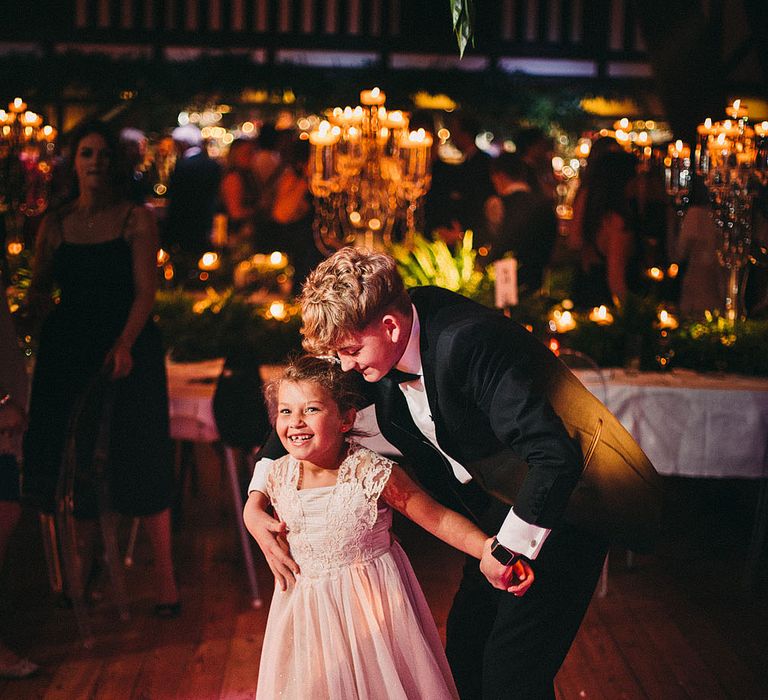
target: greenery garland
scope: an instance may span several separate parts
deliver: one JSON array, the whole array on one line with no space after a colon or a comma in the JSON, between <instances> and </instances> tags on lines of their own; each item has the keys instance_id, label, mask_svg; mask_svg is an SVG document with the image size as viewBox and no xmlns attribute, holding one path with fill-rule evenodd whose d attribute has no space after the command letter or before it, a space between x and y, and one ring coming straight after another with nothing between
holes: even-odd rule
<instances>
[{"instance_id":1,"label":"greenery garland","mask_svg":"<svg viewBox=\"0 0 768 700\"><path fill-rule=\"evenodd\" d=\"M544 342L556 340L558 344L587 354L601 366L612 367L630 365L645 371L660 370L659 358L665 357L670 368L685 368L703 372L729 372L768 377L768 320L738 321L735 327L720 316L708 314L702 319L682 321L678 327L662 329L659 322L660 304L652 298L629 296L621 307L608 309L613 319L608 323L590 320L589 313L575 311L566 300L532 295L509 309L510 316L527 327ZM300 310L294 300L281 301L275 294L267 300L237 292L228 286L218 291L211 288L195 292L180 289L159 291L153 316L162 333L166 349L176 361L194 361L226 356L234 352L245 352L261 363L281 363L289 353L301 349ZM493 279L491 271L478 269L469 232L453 250L441 241L430 241L417 234L411 246L395 245L391 251L407 286L436 285L451 289L488 306L493 306ZM28 260L16 268L7 292L12 312L17 318L22 343L31 355L35 342L32 329L22 316L29 284ZM573 319L572 329L560 333L554 319L566 309Z\"/></svg>"}]
</instances>

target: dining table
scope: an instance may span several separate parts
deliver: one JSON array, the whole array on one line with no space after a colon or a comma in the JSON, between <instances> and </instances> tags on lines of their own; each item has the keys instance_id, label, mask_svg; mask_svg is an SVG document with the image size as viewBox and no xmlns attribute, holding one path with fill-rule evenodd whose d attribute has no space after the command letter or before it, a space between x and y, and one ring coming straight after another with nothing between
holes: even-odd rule
<instances>
[{"instance_id":1,"label":"dining table","mask_svg":"<svg viewBox=\"0 0 768 700\"><path fill-rule=\"evenodd\" d=\"M757 492L751 535L748 544L743 580L744 588L751 587L763 548L768 527L768 378L725 373L701 373L685 369L651 372L642 372L619 368L600 368L575 372L588 389L602 401L632 435L661 475L674 477L754 480Z\"/></svg>"}]
</instances>

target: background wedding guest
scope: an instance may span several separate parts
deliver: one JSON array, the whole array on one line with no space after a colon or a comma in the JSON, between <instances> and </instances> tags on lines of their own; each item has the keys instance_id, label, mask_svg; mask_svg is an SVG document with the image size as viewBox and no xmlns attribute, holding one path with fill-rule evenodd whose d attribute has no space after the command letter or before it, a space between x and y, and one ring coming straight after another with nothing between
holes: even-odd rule
<instances>
[{"instance_id":1,"label":"background wedding guest","mask_svg":"<svg viewBox=\"0 0 768 700\"><path fill-rule=\"evenodd\" d=\"M294 269L293 288L294 293L299 293L302 284L309 273L323 258L315 243L313 231L313 214L312 199L308 187L308 169L309 141L294 138L290 145L286 144L283 150L283 162L276 182L275 195L271 212L270 240L275 248L286 252Z\"/></svg>"},{"instance_id":2,"label":"background wedding guest","mask_svg":"<svg viewBox=\"0 0 768 700\"><path fill-rule=\"evenodd\" d=\"M638 285L639 272L636 257L638 251L637 236L634 230L627 194L627 187L634 177L637 160L634 156L623 151L606 153L590 165L590 174L584 200L583 216L580 220L581 228L577 238L582 242L579 254L579 263L573 291L573 300L578 306L589 307L623 301L629 291Z\"/></svg>"},{"instance_id":3,"label":"background wedding guest","mask_svg":"<svg viewBox=\"0 0 768 700\"><path fill-rule=\"evenodd\" d=\"M164 357L159 331L150 318L156 287L157 232L151 211L124 198L125 171L119 161L119 144L111 129L100 121L84 124L71 138L72 199L44 217L38 236L30 296L33 309L50 305L50 294L54 283L60 290L60 299L42 324L33 380L28 431L24 443L25 470L24 489L26 499L46 512L54 513L54 499L70 416L78 400L97 374L106 372L115 385L107 478L114 511L143 518L153 549L157 596L156 615L175 616L180 610L171 554L170 506L173 482L168 405ZM94 499L91 493L76 494L75 514L81 521L80 531L86 543L95 541ZM92 549L85 546L84 557L92 557Z\"/></svg>"},{"instance_id":4,"label":"background wedding guest","mask_svg":"<svg viewBox=\"0 0 768 700\"><path fill-rule=\"evenodd\" d=\"M700 178L694 177L691 198L692 203L681 223L680 232L674 247L674 258L683 265L681 292L679 303L680 313L689 316L702 316L705 310L713 311L722 310L725 297L725 272L719 264L717 256L718 242L722 236L713 218L706 188Z\"/></svg>"},{"instance_id":5,"label":"background wedding guest","mask_svg":"<svg viewBox=\"0 0 768 700\"><path fill-rule=\"evenodd\" d=\"M489 251L485 261L490 264L511 252L517 260L517 273L518 293L524 297L540 290L544 269L550 259L557 235L557 221L550 201L541 193L532 189L528 179L529 171L521 157L515 153L504 153L490 162L490 176L496 193L485 202L487 237L484 239Z\"/></svg>"},{"instance_id":6,"label":"background wedding guest","mask_svg":"<svg viewBox=\"0 0 768 700\"><path fill-rule=\"evenodd\" d=\"M19 501L19 462L21 454L21 440L26 424L26 415L28 380L24 358L19 347L14 326L5 298L5 285L0 277L0 376L0 570L4 563L9 541L21 517L21 507ZM0 678L24 678L38 671L38 665L25 658L21 658L0 640Z\"/></svg>"},{"instance_id":7,"label":"background wedding guest","mask_svg":"<svg viewBox=\"0 0 768 700\"><path fill-rule=\"evenodd\" d=\"M228 218L227 231L230 245L235 248L239 246L252 244L255 234L255 220L259 196L259 187L251 166L256 149L254 141L245 139L236 139L230 146L227 157L227 165L221 183L220 192L221 204Z\"/></svg>"},{"instance_id":8,"label":"background wedding guest","mask_svg":"<svg viewBox=\"0 0 768 700\"><path fill-rule=\"evenodd\" d=\"M205 149L200 129L193 125L176 127L172 135L177 151L176 163L168 185L168 206L163 235L163 245L168 249L200 254L209 248L213 217L218 203L221 169L218 163L209 157Z\"/></svg>"},{"instance_id":9,"label":"background wedding guest","mask_svg":"<svg viewBox=\"0 0 768 700\"><path fill-rule=\"evenodd\" d=\"M526 167L527 173L526 179L532 191L542 196L551 202L554 202L556 184L551 165L553 150L552 140L540 127L529 127L519 131L514 141L517 148L515 152L519 155Z\"/></svg>"},{"instance_id":10,"label":"background wedding guest","mask_svg":"<svg viewBox=\"0 0 768 700\"><path fill-rule=\"evenodd\" d=\"M610 137L600 137L592 143L585 167L581 169L579 179L579 187L576 193L573 204L573 217L566 229L566 245L569 250L579 252L583 244L583 223L585 206L590 180L594 172L599 172L597 164L600 159L609 153L620 153L621 148L616 140Z\"/></svg>"},{"instance_id":11,"label":"background wedding guest","mask_svg":"<svg viewBox=\"0 0 768 700\"><path fill-rule=\"evenodd\" d=\"M472 229L478 239L482 239L484 223L484 203L493 192L489 172L490 156L477 147L476 138L481 126L476 118L465 112L457 112L450 115L447 122L453 143L463 156L463 160L457 164L450 164L437 160L433 166L431 189L425 197L425 212L427 231L451 244L458 241L467 229Z\"/></svg>"},{"instance_id":12,"label":"background wedding guest","mask_svg":"<svg viewBox=\"0 0 768 700\"><path fill-rule=\"evenodd\" d=\"M149 197L153 196L151 180L147 176L147 170L146 165L148 140L143 131L128 126L120 131L119 139L122 150L122 157L126 166L128 177L127 197L139 205L145 203Z\"/></svg>"}]
</instances>

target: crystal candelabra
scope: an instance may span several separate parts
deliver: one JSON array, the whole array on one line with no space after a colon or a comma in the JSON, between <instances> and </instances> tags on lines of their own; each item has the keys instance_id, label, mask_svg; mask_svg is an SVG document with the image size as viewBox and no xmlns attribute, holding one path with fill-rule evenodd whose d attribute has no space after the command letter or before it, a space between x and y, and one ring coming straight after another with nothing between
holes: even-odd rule
<instances>
[{"instance_id":1,"label":"crystal candelabra","mask_svg":"<svg viewBox=\"0 0 768 700\"><path fill-rule=\"evenodd\" d=\"M361 91L359 107L334 108L310 135L310 189L315 199L315 241L325 255L345 245L354 245L372 249L384 249L391 243L396 224L400 223L404 228L406 242L413 236L417 212L423 196L430 188L432 136L421 129L409 132L408 114L401 111L386 111L385 94L377 88Z\"/></svg>"},{"instance_id":2,"label":"crystal candelabra","mask_svg":"<svg viewBox=\"0 0 768 700\"><path fill-rule=\"evenodd\" d=\"M737 99L725 110L730 119L713 123L710 118L698 127L698 143L696 149L696 172L703 178L708 190L714 218L722 235L718 251L718 261L729 274L725 302L726 318L732 323L745 316L743 298L745 274L752 259L752 229L754 201L760 188L765 182L768 162L766 158L768 123L764 123L755 128L749 125L747 108Z\"/></svg>"},{"instance_id":3,"label":"crystal candelabra","mask_svg":"<svg viewBox=\"0 0 768 700\"><path fill-rule=\"evenodd\" d=\"M0 215L4 215L6 226L5 253L10 258L17 256L24 250L23 226L24 218L40 215L47 208L52 169L52 163L55 147L56 130L49 125L43 125L43 117L27 109L27 104L18 96L9 105L7 111L0 109Z\"/></svg>"}]
</instances>

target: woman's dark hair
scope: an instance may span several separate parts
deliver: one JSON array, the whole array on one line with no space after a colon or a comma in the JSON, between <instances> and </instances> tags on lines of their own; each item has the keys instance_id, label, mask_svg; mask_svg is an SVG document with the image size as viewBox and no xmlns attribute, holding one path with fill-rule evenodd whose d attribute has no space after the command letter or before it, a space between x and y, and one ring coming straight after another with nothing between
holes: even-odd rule
<instances>
[{"instance_id":1,"label":"woman's dark hair","mask_svg":"<svg viewBox=\"0 0 768 700\"><path fill-rule=\"evenodd\" d=\"M636 173L637 157L624 151L613 152L608 151L589 164L590 175L587 188L583 229L584 240L594 244L597 233L604 218L610 213L616 213L627 221L630 213L625 189Z\"/></svg>"},{"instance_id":2,"label":"woman's dark hair","mask_svg":"<svg viewBox=\"0 0 768 700\"><path fill-rule=\"evenodd\" d=\"M109 172L110 178L110 184L120 195L124 195L128 182L127 169L124 163L123 150L120 145L119 138L115 130L105 122L98 120L89 120L76 128L68 138L69 143L67 169L70 180L69 200L74 199L80 194L79 185L74 165L77 152L80 142L88 136L95 134L103 138L110 152Z\"/></svg>"}]
</instances>

